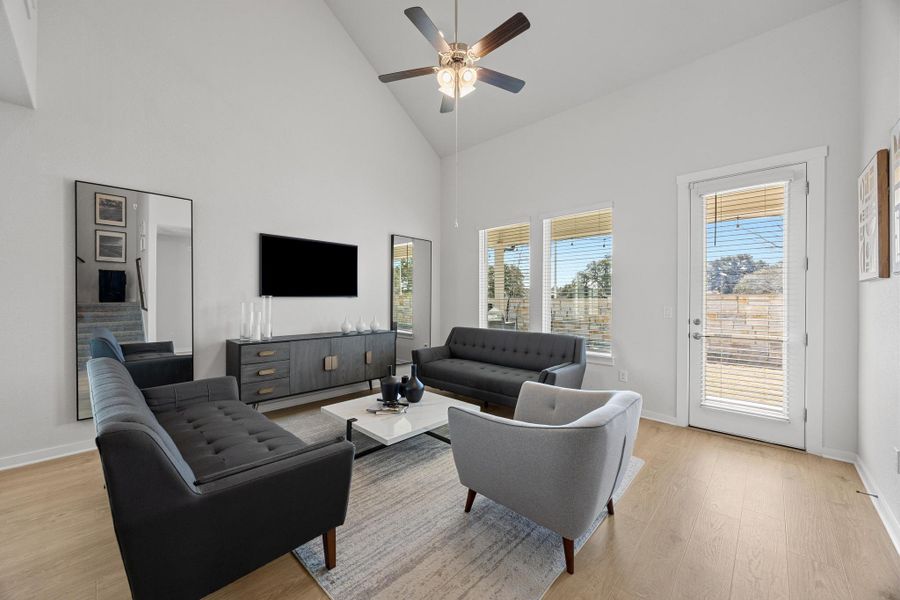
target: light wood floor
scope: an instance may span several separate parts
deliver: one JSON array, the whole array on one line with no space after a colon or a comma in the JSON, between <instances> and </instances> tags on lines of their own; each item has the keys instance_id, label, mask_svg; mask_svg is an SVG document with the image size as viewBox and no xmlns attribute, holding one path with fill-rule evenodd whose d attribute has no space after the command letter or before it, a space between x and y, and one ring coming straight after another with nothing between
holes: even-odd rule
<instances>
[{"instance_id":1,"label":"light wood floor","mask_svg":"<svg viewBox=\"0 0 900 600\"><path fill-rule=\"evenodd\" d=\"M864 488L852 466L781 448L644 420L641 424L635 454L647 462L616 508L616 514L604 522L576 557L576 574L560 576L548 594L549 599L633 600L638 598L675 599L730 599L900 600L900 561L869 499L856 491ZM128 598L128 589L111 522L97 453L91 452L0 473L0 598L97 599ZM247 598L322 599L327 598L292 556L286 555L212 595L217 599ZM279 413L318 410L318 403Z\"/></svg>"}]
</instances>

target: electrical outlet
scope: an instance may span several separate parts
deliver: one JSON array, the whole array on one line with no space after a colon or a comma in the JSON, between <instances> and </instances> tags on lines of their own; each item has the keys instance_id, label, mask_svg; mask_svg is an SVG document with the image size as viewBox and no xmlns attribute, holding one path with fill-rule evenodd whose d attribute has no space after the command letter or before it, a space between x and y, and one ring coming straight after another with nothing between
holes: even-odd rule
<instances>
[{"instance_id":1,"label":"electrical outlet","mask_svg":"<svg viewBox=\"0 0 900 600\"><path fill-rule=\"evenodd\" d=\"M618 372L618 378L619 382L627 383L628 381L628 373L626 370L620 369Z\"/></svg>"},{"instance_id":2,"label":"electrical outlet","mask_svg":"<svg viewBox=\"0 0 900 600\"><path fill-rule=\"evenodd\" d=\"M663 309L663 317L667 319L671 319L674 318L674 310L672 306L664 306Z\"/></svg>"}]
</instances>

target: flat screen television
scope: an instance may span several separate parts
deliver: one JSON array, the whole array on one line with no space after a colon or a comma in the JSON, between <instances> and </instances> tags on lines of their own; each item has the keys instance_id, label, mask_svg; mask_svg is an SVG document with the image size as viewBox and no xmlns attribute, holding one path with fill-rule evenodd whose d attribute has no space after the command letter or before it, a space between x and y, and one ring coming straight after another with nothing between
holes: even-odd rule
<instances>
[{"instance_id":1,"label":"flat screen television","mask_svg":"<svg viewBox=\"0 0 900 600\"><path fill-rule=\"evenodd\" d=\"M358 246L336 243L264 234L260 234L260 294L283 297L356 297L358 293Z\"/></svg>"}]
</instances>

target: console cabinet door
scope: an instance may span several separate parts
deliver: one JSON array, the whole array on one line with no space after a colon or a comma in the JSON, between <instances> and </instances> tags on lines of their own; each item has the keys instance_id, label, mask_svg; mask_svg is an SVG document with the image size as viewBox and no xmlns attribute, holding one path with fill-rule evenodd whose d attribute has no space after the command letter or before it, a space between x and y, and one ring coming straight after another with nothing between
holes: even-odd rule
<instances>
[{"instance_id":1,"label":"console cabinet door","mask_svg":"<svg viewBox=\"0 0 900 600\"><path fill-rule=\"evenodd\" d=\"M371 360L366 366L366 379L379 379L385 376L390 368L393 364L395 347L394 348L395 332L373 334L366 336L366 351L371 353Z\"/></svg>"},{"instance_id":2,"label":"console cabinet door","mask_svg":"<svg viewBox=\"0 0 900 600\"><path fill-rule=\"evenodd\" d=\"M331 339L332 347L332 355L337 359L337 365L332 372L332 386L342 385L359 382L365 380L365 365L366 337L358 336L354 337L336 338Z\"/></svg>"},{"instance_id":3,"label":"console cabinet door","mask_svg":"<svg viewBox=\"0 0 900 600\"><path fill-rule=\"evenodd\" d=\"M325 371L325 359L332 354L332 339L312 339L310 340L300 340L292 342L291 355L291 393L296 394L326 388L332 386L332 371Z\"/></svg>"}]
</instances>

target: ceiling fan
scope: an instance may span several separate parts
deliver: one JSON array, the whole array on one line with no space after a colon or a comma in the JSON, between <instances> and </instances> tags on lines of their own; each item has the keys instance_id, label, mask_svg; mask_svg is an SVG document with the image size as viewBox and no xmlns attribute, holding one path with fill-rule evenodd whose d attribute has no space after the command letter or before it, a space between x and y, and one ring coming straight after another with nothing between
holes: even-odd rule
<instances>
[{"instance_id":1,"label":"ceiling fan","mask_svg":"<svg viewBox=\"0 0 900 600\"><path fill-rule=\"evenodd\" d=\"M516 94L526 85L523 80L477 65L478 61L507 42L529 29L530 23L523 13L517 13L471 46L458 41L458 5L456 3L454 41L449 43L421 7L410 7L403 12L438 52L438 65L406 70L379 76L380 81L387 83L427 75L436 75L440 91L443 95L440 109L441 113L452 112L458 99L474 91L476 82L483 82Z\"/></svg>"}]
</instances>

